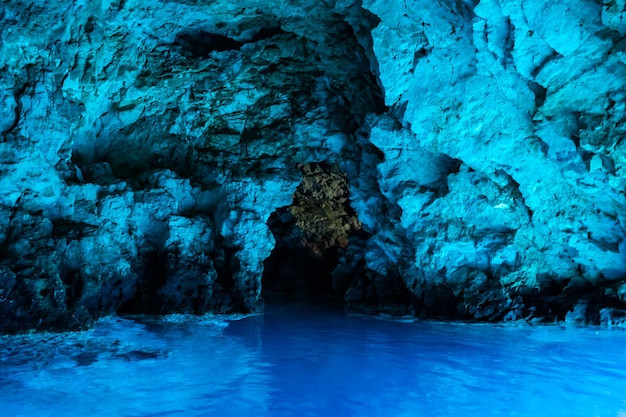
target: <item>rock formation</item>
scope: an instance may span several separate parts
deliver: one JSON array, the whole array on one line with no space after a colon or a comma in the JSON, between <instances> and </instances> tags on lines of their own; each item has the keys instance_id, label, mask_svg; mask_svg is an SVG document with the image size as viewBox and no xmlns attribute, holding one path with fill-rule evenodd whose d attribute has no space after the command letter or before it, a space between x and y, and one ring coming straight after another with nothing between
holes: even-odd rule
<instances>
[{"instance_id":1,"label":"rock formation","mask_svg":"<svg viewBox=\"0 0 626 417\"><path fill-rule=\"evenodd\" d=\"M263 289L302 297L311 291L371 310L459 319L565 321L576 323L620 323L626 309L626 86L626 6L623 0L602 3L586 0L572 8L567 2L491 0L471 1L376 0L260 1L123 0L87 3L76 0L26 2L18 0L0 4L0 332L87 328L95 318L114 313L249 312L263 309Z\"/></svg>"},{"instance_id":2,"label":"rock formation","mask_svg":"<svg viewBox=\"0 0 626 417\"><path fill-rule=\"evenodd\" d=\"M385 161L378 166L378 182L384 196L402 210L393 232L402 237L385 267L398 266L408 287L420 298L420 307L437 312L442 304L452 317L499 319L535 318L578 322L621 321L622 313L612 310L624 305L626 258L625 224L626 88L626 11L624 1L601 3L586 0L575 7L566 2L489 0L440 2L410 1L365 1L363 5L382 20L373 31L374 50L387 104L402 126L373 125L370 139L385 155ZM358 208L360 219L366 207Z\"/></svg>"}]
</instances>

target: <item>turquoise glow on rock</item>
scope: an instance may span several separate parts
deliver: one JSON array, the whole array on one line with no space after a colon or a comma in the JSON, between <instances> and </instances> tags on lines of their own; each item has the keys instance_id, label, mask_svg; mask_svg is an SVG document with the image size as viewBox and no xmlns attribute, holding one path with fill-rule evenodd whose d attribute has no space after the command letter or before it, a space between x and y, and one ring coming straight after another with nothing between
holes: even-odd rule
<instances>
[{"instance_id":1,"label":"turquoise glow on rock","mask_svg":"<svg viewBox=\"0 0 626 417\"><path fill-rule=\"evenodd\" d=\"M624 40L626 25L624 0L603 3L585 0L572 7L563 1L463 0L448 2L418 0L292 1L196 2L192 1L30 2L15 0L0 5L0 109L0 250L0 332L86 328L99 317L120 312L185 313L262 311L263 305L262 270L276 243L267 223L272 214L289 205L302 177L299 166L313 163L335 165L348 182L348 206L357 213L359 226L340 244L331 285L334 297L371 311L490 321L511 320L619 324L626 315L626 112Z\"/></svg>"}]
</instances>

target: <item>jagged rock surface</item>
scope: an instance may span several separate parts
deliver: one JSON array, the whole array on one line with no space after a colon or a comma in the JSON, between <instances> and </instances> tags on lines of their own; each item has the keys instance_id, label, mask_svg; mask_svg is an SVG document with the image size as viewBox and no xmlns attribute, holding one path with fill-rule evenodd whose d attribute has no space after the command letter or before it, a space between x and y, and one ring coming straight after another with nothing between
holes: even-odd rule
<instances>
[{"instance_id":1,"label":"jagged rock surface","mask_svg":"<svg viewBox=\"0 0 626 417\"><path fill-rule=\"evenodd\" d=\"M350 165L360 152L350 137L370 112L382 111L382 97L358 33L368 33L374 23L369 13L355 5L299 2L282 3L251 0L234 5L228 2L130 1L96 3L5 2L0 8L2 47L0 59L3 110L0 150L0 249L1 253L0 330L82 328L101 315L120 311L157 313L254 311L262 308L261 281L263 262L274 248L274 239L266 223L272 211L289 204L302 176L296 165L320 160Z\"/></svg>"},{"instance_id":2,"label":"jagged rock surface","mask_svg":"<svg viewBox=\"0 0 626 417\"><path fill-rule=\"evenodd\" d=\"M575 309L580 322L606 322L614 308L624 308L626 260L626 87L626 10L624 2L579 2L575 7L565 2L492 0L439 2L412 0L393 1L365 0L363 5L382 19L372 36L386 101L401 126L389 122L372 124L371 140L385 155L385 161L378 166L378 182L385 197L402 209L396 223L381 232L380 241L390 234L402 237L386 247L387 260L373 259L377 266L399 270L408 287L418 297L417 308L423 312L462 318L562 320ZM363 204L358 209L360 218L371 211Z\"/></svg>"},{"instance_id":3,"label":"jagged rock surface","mask_svg":"<svg viewBox=\"0 0 626 417\"><path fill-rule=\"evenodd\" d=\"M332 247L333 282L323 288L353 305L379 310L454 318L565 320L574 323L623 321L626 289L626 88L626 6L623 0L602 3L586 0L571 8L566 2L491 0L474 1L364 0L203 2L189 0L146 2L141 0L57 3L10 1L0 5L0 239L0 331L85 328L97 317L116 312L206 312L255 311L262 308L261 276L276 243L267 221L288 212L294 217L272 231L283 233L278 249L299 238L302 250L323 253ZM318 205L321 198L337 198L320 223L302 209ZM334 167L320 173L311 167Z\"/></svg>"}]
</instances>

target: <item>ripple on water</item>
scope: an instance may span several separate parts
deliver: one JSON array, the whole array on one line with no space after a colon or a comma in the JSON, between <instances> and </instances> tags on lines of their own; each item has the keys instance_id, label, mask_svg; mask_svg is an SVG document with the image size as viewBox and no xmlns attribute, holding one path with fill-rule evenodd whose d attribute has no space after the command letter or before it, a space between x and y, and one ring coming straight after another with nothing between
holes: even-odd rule
<instances>
[{"instance_id":1,"label":"ripple on water","mask_svg":"<svg viewBox=\"0 0 626 417\"><path fill-rule=\"evenodd\" d=\"M385 319L346 314L335 309L305 306L270 309L265 315L238 317L234 322L210 317L170 316L160 320L153 317L111 318L99 322L94 330L81 333L25 335L0 338L0 406L4 415L37 417L52 416L267 416L405 416L459 415L468 416L626 416L626 363L622 348L626 345L626 332L587 328L523 327L455 324Z\"/></svg>"}]
</instances>

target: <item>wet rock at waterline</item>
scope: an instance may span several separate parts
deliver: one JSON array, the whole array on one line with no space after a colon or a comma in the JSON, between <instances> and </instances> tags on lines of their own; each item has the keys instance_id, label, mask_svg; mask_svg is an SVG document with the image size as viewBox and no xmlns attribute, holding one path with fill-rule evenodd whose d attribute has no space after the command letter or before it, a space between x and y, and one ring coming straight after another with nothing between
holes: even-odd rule
<instances>
[{"instance_id":1,"label":"wet rock at waterline","mask_svg":"<svg viewBox=\"0 0 626 417\"><path fill-rule=\"evenodd\" d=\"M626 17L622 1L608 4L586 1L573 11L563 2L524 1L523 7L504 0L443 2L405 1L246 1L242 2L133 1L96 4L6 1L0 8L0 102L0 331L86 328L96 318L113 313L252 312L263 308L263 291L305 296L311 292L366 309L459 319L504 320L566 320L573 323L622 322L626 273L625 129ZM299 276L294 259L303 259L307 272Z\"/></svg>"}]
</instances>

